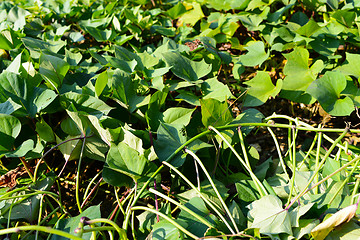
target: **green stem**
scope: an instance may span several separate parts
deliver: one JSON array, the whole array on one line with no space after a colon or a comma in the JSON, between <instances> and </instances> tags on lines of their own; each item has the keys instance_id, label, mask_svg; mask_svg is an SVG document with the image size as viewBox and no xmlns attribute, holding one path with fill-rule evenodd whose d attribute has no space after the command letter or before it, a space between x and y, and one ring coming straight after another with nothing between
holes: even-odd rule
<instances>
[{"instance_id":1,"label":"green stem","mask_svg":"<svg viewBox=\"0 0 360 240\"><path fill-rule=\"evenodd\" d=\"M324 158L320 164L319 168L317 169L308 182L307 186L306 186L302 192L297 195L286 207L287 210L301 197L307 193L309 191L313 189L328 179L333 176L340 171L359 159L360 159L360 156L355 157L354 159L337 170L333 173L329 175L325 178L315 184L310 188L309 187L311 183L314 179L315 178L315 174L317 174L326 160L328 156L326 153L327 156L325 157ZM347 132L347 129L345 129L345 130L341 136L337 139L335 140L333 144L328 151L330 156L330 154L333 148L333 146L336 146L337 144Z\"/></svg>"},{"instance_id":2,"label":"green stem","mask_svg":"<svg viewBox=\"0 0 360 240\"><path fill-rule=\"evenodd\" d=\"M208 128L216 133L228 146L244 167L250 175L256 186L258 191L261 196L262 197L268 194L266 189L259 180L249 167L244 161L233 147L221 133L215 128L211 126L208 127Z\"/></svg>"},{"instance_id":3,"label":"green stem","mask_svg":"<svg viewBox=\"0 0 360 240\"><path fill-rule=\"evenodd\" d=\"M169 197L154 189L150 188L149 191L155 194L172 203L181 209L185 211L204 224L210 228L212 228L215 226L212 224L207 220L203 217L194 212L185 206L181 204Z\"/></svg>"},{"instance_id":4,"label":"green stem","mask_svg":"<svg viewBox=\"0 0 360 240\"><path fill-rule=\"evenodd\" d=\"M217 196L231 221L235 229L236 233L239 233L239 230L235 221L231 214L229 209L228 208L219 192L210 176L205 167L201 161L197 156L197 155L188 149L185 149L185 152L189 154L195 159L202 169L209 181Z\"/></svg>"},{"instance_id":5,"label":"green stem","mask_svg":"<svg viewBox=\"0 0 360 240\"><path fill-rule=\"evenodd\" d=\"M354 200L355 198L356 193L357 195L357 191L359 187L360 183L360 178L358 177L357 176L354 188L352 192L351 199L351 204L354 204L355 200Z\"/></svg>"},{"instance_id":6,"label":"green stem","mask_svg":"<svg viewBox=\"0 0 360 240\"><path fill-rule=\"evenodd\" d=\"M194 239L198 239L199 237L196 236L187 230L175 221L166 215L160 212L150 208L140 206L136 206L131 208L131 211L142 210L151 212L159 215L165 219L176 227L181 231L190 237Z\"/></svg>"},{"instance_id":7,"label":"green stem","mask_svg":"<svg viewBox=\"0 0 360 240\"><path fill-rule=\"evenodd\" d=\"M120 236L124 233L124 230L119 227L116 223L108 219L102 218L97 218L99 219L94 219L86 221L87 225L88 224L105 223L110 225L118 232Z\"/></svg>"},{"instance_id":8,"label":"green stem","mask_svg":"<svg viewBox=\"0 0 360 240\"><path fill-rule=\"evenodd\" d=\"M352 175L356 169L358 165L359 161L358 161L354 163L356 164L352 167L352 168L346 179L343 181L342 182L341 186L340 186L335 194L334 193L331 199L328 204L330 205L335 199L338 195L338 194L344 187L349 181L352 176Z\"/></svg>"},{"instance_id":9,"label":"green stem","mask_svg":"<svg viewBox=\"0 0 360 240\"><path fill-rule=\"evenodd\" d=\"M21 231L30 231L28 230L44 232L49 234L53 234L64 237L69 239L76 240L84 240L69 233L52 228L48 227L32 225L29 226L21 226L12 228L2 229L0 231L0 235L3 235L13 233L18 233Z\"/></svg>"},{"instance_id":10,"label":"green stem","mask_svg":"<svg viewBox=\"0 0 360 240\"><path fill-rule=\"evenodd\" d=\"M318 169L319 168L320 154L322 139L322 132L319 132L318 135L317 147L316 152L315 165L315 169ZM319 178L319 176L320 175L316 174L315 179L316 182L318 182ZM318 192L318 188L315 188L314 191L315 194L319 193Z\"/></svg>"},{"instance_id":11,"label":"green stem","mask_svg":"<svg viewBox=\"0 0 360 240\"><path fill-rule=\"evenodd\" d=\"M201 192L201 191L196 188L183 174L169 163L167 162L163 162L163 164L167 166L181 177L189 186L197 192L197 193L209 207L211 207L213 210L224 223L228 228L232 234L235 234L235 232L224 217L219 211Z\"/></svg>"},{"instance_id":12,"label":"green stem","mask_svg":"<svg viewBox=\"0 0 360 240\"><path fill-rule=\"evenodd\" d=\"M83 138L82 143L81 151L80 153L78 165L77 169L76 178L76 188L75 192L76 196L76 201L79 212L82 213L82 209L80 201L79 191L80 179L80 171L82 160L84 150L85 146L85 138Z\"/></svg>"},{"instance_id":13,"label":"green stem","mask_svg":"<svg viewBox=\"0 0 360 240\"><path fill-rule=\"evenodd\" d=\"M251 168L251 167L248 157L247 152L245 146L245 144L243 136L241 129L241 127L238 127L238 133L241 147L243 152L244 158L246 163L249 168L250 170Z\"/></svg>"},{"instance_id":14,"label":"green stem","mask_svg":"<svg viewBox=\"0 0 360 240\"><path fill-rule=\"evenodd\" d=\"M267 129L270 133L274 141L277 151L279 157L280 163L282 167L288 181L290 181L290 178L288 174L286 169L286 165L283 159L281 151L280 146L274 133L270 127L267 127Z\"/></svg>"}]
</instances>

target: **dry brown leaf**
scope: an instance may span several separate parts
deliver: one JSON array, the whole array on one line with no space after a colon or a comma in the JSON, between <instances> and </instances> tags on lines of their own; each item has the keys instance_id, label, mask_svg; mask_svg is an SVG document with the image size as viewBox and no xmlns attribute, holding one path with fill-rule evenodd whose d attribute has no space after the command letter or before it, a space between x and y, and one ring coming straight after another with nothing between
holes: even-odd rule
<instances>
[{"instance_id":1,"label":"dry brown leaf","mask_svg":"<svg viewBox=\"0 0 360 240\"><path fill-rule=\"evenodd\" d=\"M349 221L355 216L358 205L354 204L340 210L324 221L318 225L311 231L311 235L313 236L314 240L321 240L325 239L328 234L337 226L338 226L343 223Z\"/></svg>"}]
</instances>

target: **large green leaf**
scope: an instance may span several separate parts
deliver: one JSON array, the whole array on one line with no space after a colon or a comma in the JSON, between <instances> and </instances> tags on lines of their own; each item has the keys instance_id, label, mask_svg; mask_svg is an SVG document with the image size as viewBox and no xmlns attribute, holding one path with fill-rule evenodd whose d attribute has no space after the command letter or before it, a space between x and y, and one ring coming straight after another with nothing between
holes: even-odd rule
<instances>
[{"instance_id":1,"label":"large green leaf","mask_svg":"<svg viewBox=\"0 0 360 240\"><path fill-rule=\"evenodd\" d=\"M176 52L166 52L168 53L163 53L163 56L167 64L172 67L171 70L177 77L181 78L190 82L195 82L197 81L211 72L211 65L206 63L205 60L203 60L199 62L193 61L181 55L180 53Z\"/></svg>"},{"instance_id":2,"label":"large green leaf","mask_svg":"<svg viewBox=\"0 0 360 240\"><path fill-rule=\"evenodd\" d=\"M204 100L200 100L201 105L202 121L203 125L206 127L210 126L210 125L215 127L217 126L221 126L225 125L233 120L233 118L229 108L226 102L221 102L215 99L202 99Z\"/></svg>"},{"instance_id":3,"label":"large green leaf","mask_svg":"<svg viewBox=\"0 0 360 240\"><path fill-rule=\"evenodd\" d=\"M112 78L110 79L110 83L113 94L113 97L121 101L126 107L130 112L134 112L136 109L140 107L148 104L150 99L150 96L139 96L136 91L137 89L137 83L131 80L130 74L129 74L124 71L117 69L114 73Z\"/></svg>"},{"instance_id":4,"label":"large green leaf","mask_svg":"<svg viewBox=\"0 0 360 240\"><path fill-rule=\"evenodd\" d=\"M157 133L157 139L154 143L155 151L158 156L160 161L164 161L187 140L186 135L184 132L184 126L182 125L169 124L160 122L160 124ZM171 160L171 164L175 166L180 166L185 162L185 157L179 154Z\"/></svg>"},{"instance_id":5,"label":"large green leaf","mask_svg":"<svg viewBox=\"0 0 360 240\"><path fill-rule=\"evenodd\" d=\"M69 92L62 94L60 97L61 104L63 105L64 109L68 109L71 104L73 104L78 111L82 111L92 115L99 116L106 115L111 111L109 110L114 109L103 102L103 101L95 97L85 94L81 94L73 92Z\"/></svg>"},{"instance_id":6,"label":"large green leaf","mask_svg":"<svg viewBox=\"0 0 360 240\"><path fill-rule=\"evenodd\" d=\"M276 85L277 86L274 86L268 73L262 71L258 71L256 76L251 80L250 81L246 81L245 84L249 86L244 102L244 106L250 107L257 106L264 104L269 98L271 95L271 97L275 97L280 91L282 86L282 81L281 79L277 80Z\"/></svg>"},{"instance_id":7,"label":"large green leaf","mask_svg":"<svg viewBox=\"0 0 360 240\"><path fill-rule=\"evenodd\" d=\"M0 100L5 102L9 97L15 103L22 107L16 112L20 115L25 116L27 115L33 118L38 113L43 109L49 105L56 97L55 92L51 90L42 88L34 87L27 83L29 82L21 77L21 76L14 73L4 71L0 76Z\"/></svg>"},{"instance_id":8,"label":"large green leaf","mask_svg":"<svg viewBox=\"0 0 360 240\"><path fill-rule=\"evenodd\" d=\"M117 146L113 144L110 148L108 155L107 155L105 168L108 168L121 174L125 176L118 175L124 180L124 185L131 184L130 178L135 181L142 177L142 174L147 161L148 160L135 149L126 144L127 143L120 142ZM106 175L104 175L105 181L106 179Z\"/></svg>"},{"instance_id":9,"label":"large green leaf","mask_svg":"<svg viewBox=\"0 0 360 240\"><path fill-rule=\"evenodd\" d=\"M204 95L203 99L213 98L219 101L224 101L232 97L232 94L228 86L224 84L217 80L216 76L215 78L212 78L205 81L200 85Z\"/></svg>"},{"instance_id":10,"label":"large green leaf","mask_svg":"<svg viewBox=\"0 0 360 240\"><path fill-rule=\"evenodd\" d=\"M62 59L58 57L50 55L45 54L41 54L40 57L40 64L39 71L47 82L55 89L58 89L62 84L64 78L70 67L68 63Z\"/></svg>"},{"instance_id":11,"label":"large green leaf","mask_svg":"<svg viewBox=\"0 0 360 240\"><path fill-rule=\"evenodd\" d=\"M245 47L248 52L244 55L240 55L239 59L244 66L249 66L253 67L254 66L261 65L269 56L270 52L265 52L265 47L263 42L261 41L252 41L247 44L247 47Z\"/></svg>"},{"instance_id":12,"label":"large green leaf","mask_svg":"<svg viewBox=\"0 0 360 240\"><path fill-rule=\"evenodd\" d=\"M260 199L253 202L247 206L249 209L248 215L252 222L249 228L254 228L259 229L260 233L267 234L275 234L286 233L291 235L292 233L291 218L287 211L282 208L282 204L281 200L277 197L272 195L266 195Z\"/></svg>"},{"instance_id":13,"label":"large green leaf","mask_svg":"<svg viewBox=\"0 0 360 240\"><path fill-rule=\"evenodd\" d=\"M286 76L283 82L282 90L280 96L288 99L293 101L300 102L307 104L313 103L315 100L312 96L305 92L310 84L315 80L317 75L323 68L323 64L321 60L315 62L309 69L309 53L307 49L303 48L297 47L290 53L284 55L287 60L286 64L284 68L284 73Z\"/></svg>"},{"instance_id":14,"label":"large green leaf","mask_svg":"<svg viewBox=\"0 0 360 240\"><path fill-rule=\"evenodd\" d=\"M173 107L175 108L168 108L162 115L162 120L166 123L174 125L181 125L186 126L189 124L191 117L192 113L196 110L195 109L191 109L178 107Z\"/></svg>"},{"instance_id":15,"label":"large green leaf","mask_svg":"<svg viewBox=\"0 0 360 240\"><path fill-rule=\"evenodd\" d=\"M331 72L327 71L324 76L318 79L311 84L307 90L313 97L317 99L325 111L334 116L340 116L349 115L354 110L354 106L353 102L350 97L340 94L345 89L347 82L345 76L339 72Z\"/></svg>"}]
</instances>

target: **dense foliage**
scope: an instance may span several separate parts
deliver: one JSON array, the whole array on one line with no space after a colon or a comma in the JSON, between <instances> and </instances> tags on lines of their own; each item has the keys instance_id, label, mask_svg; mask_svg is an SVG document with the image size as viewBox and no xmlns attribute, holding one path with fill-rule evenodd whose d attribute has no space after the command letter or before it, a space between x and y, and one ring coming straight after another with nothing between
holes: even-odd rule
<instances>
[{"instance_id":1,"label":"dense foliage","mask_svg":"<svg viewBox=\"0 0 360 240\"><path fill-rule=\"evenodd\" d=\"M0 174L0 234L12 239L189 239L205 238L210 239L359 239L360 227L356 215L360 197L358 193L360 149L344 140L356 139L357 129L326 128L316 124L312 125L296 117L276 114L265 117L260 109L271 99L280 99L304 107L318 106L332 116L347 116L354 113L360 104L359 82L360 72L360 9L360 1L316 0L235 0L161 1L153 0L113 1L18 0L0 2Z\"/></svg>"}]
</instances>

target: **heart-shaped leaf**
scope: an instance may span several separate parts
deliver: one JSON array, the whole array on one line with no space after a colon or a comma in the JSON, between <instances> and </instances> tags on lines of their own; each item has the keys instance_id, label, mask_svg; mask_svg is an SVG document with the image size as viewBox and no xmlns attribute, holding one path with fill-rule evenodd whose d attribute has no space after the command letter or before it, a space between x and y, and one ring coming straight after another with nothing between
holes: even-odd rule
<instances>
[{"instance_id":1,"label":"heart-shaped leaf","mask_svg":"<svg viewBox=\"0 0 360 240\"><path fill-rule=\"evenodd\" d=\"M347 82L345 76L339 72L331 72L327 71L324 76L318 79L311 84L307 90L313 97L317 99L325 111L334 116L340 116L349 115L354 110L354 106L353 102L350 97L340 94L345 89Z\"/></svg>"}]
</instances>

